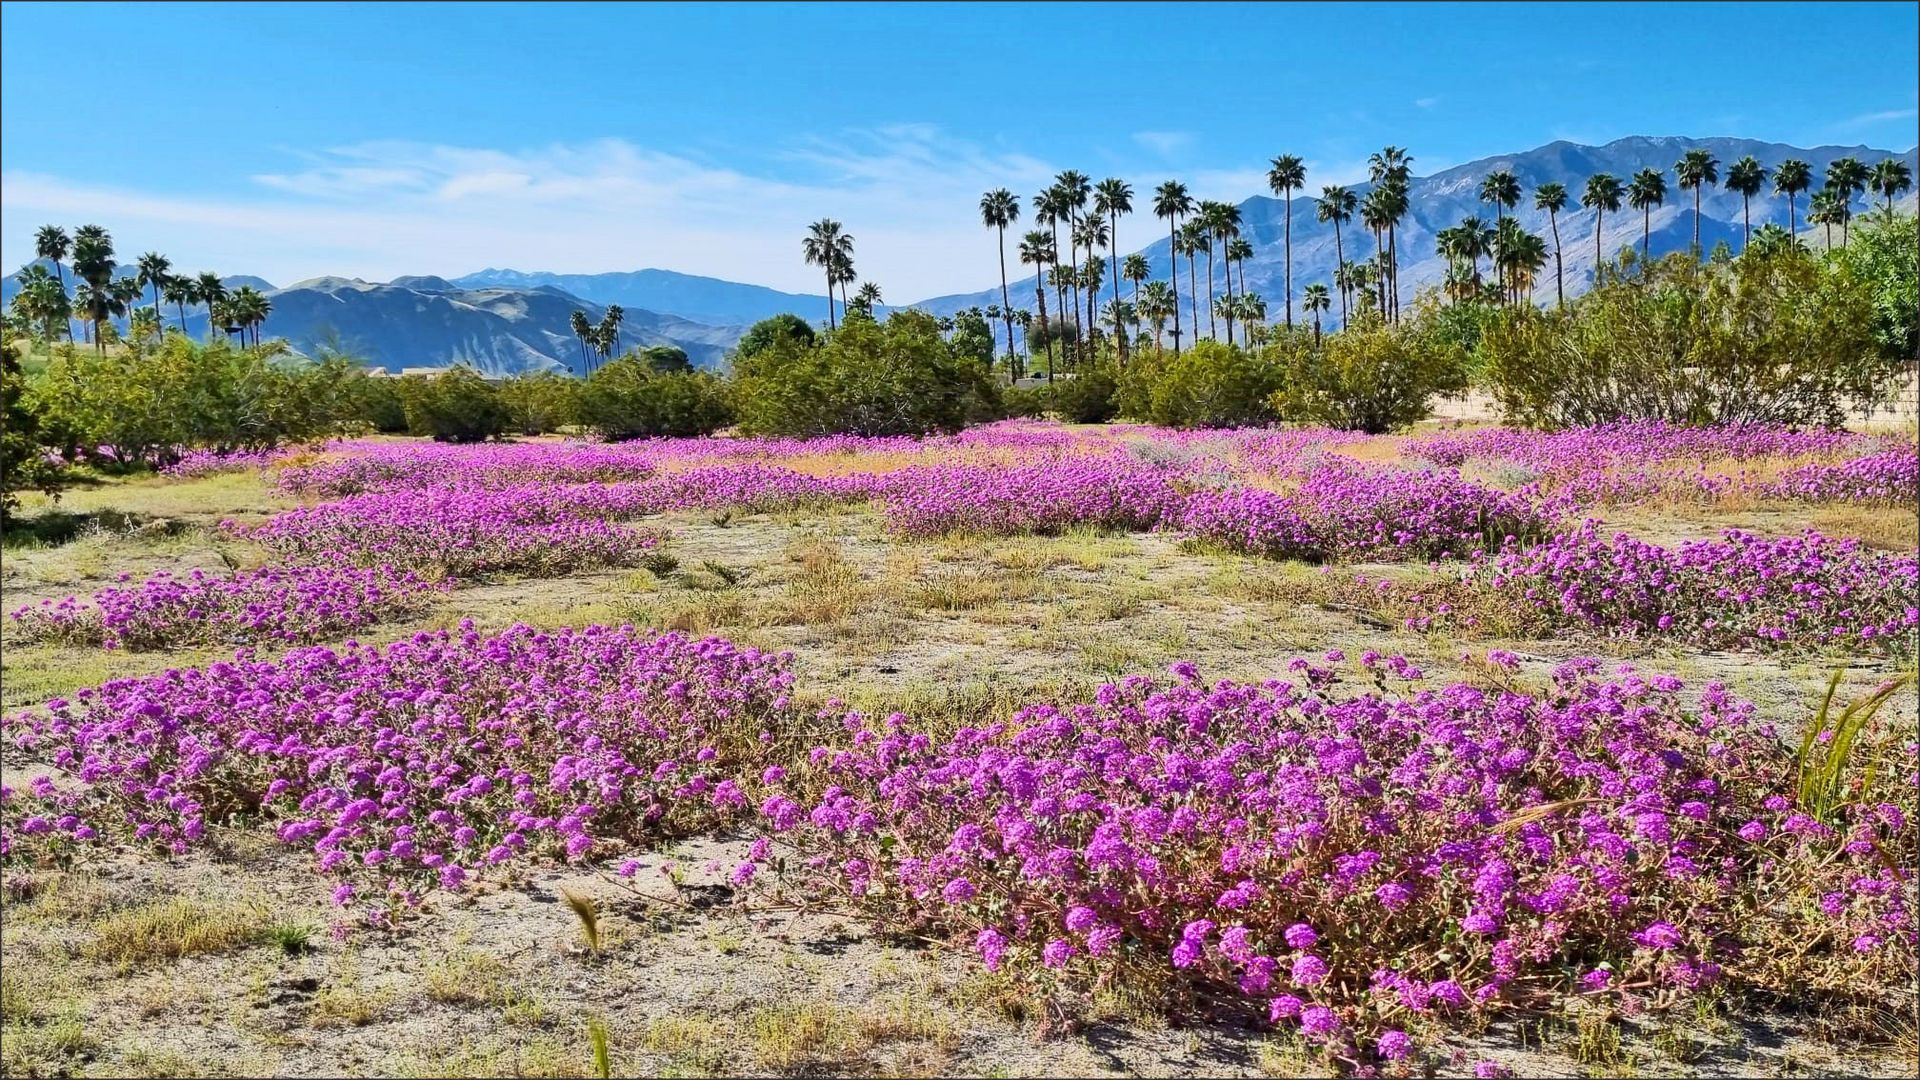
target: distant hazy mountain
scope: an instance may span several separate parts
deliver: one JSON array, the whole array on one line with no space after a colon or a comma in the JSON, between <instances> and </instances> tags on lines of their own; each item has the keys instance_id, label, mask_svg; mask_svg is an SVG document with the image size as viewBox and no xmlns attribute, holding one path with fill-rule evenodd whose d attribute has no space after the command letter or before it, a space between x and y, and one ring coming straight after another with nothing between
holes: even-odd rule
<instances>
[{"instance_id":1,"label":"distant hazy mountain","mask_svg":"<svg viewBox=\"0 0 1920 1080\"><path fill-rule=\"evenodd\" d=\"M602 305L612 304L674 314L691 321L716 325L746 325L783 312L797 313L810 320L824 321L827 298L823 295L790 294L763 287L657 269L584 275L488 268L453 280L452 286L464 288L499 287L524 288L550 286Z\"/></svg>"},{"instance_id":2,"label":"distant hazy mountain","mask_svg":"<svg viewBox=\"0 0 1920 1080\"><path fill-rule=\"evenodd\" d=\"M1577 205L1588 176L1604 171L1625 181L1648 166L1665 171L1669 188L1666 204L1651 214L1651 250L1655 255L1685 249L1692 241L1693 193L1677 189L1670 169L1688 149L1705 148L1719 159L1722 178L1730 163L1749 153L1769 168L1790 157L1810 162L1817 187L1828 162L1850 154L1869 164L1894 155L1916 166L1916 150L1899 153L1862 146L1804 148L1735 138L1632 137L1593 147L1558 141L1523 153L1487 158L1411 180L1408 213L1397 232L1403 303L1419 289L1442 282L1447 266L1435 253L1435 233L1475 214L1491 225L1492 207L1478 200L1479 183L1489 171L1512 169L1525 191L1516 215L1524 226L1553 242L1547 214L1532 208L1533 191L1543 182L1558 181L1569 190L1569 208L1558 216L1567 295L1583 293L1591 284L1595 259L1594 214ZM1257 252L1244 268L1247 287L1267 300L1269 322L1284 319L1284 202L1264 194L1241 201L1242 232ZM1302 318L1298 300L1308 283L1330 284L1337 260L1334 229L1315 220L1318 199L1301 193L1293 198L1293 286L1296 320ZM1169 274L1167 223L1151 216L1151 191L1135 191L1136 212L1119 221L1125 248L1147 254L1156 281ZM1701 192L1701 244L1707 252L1724 239L1737 252L1742 244L1742 204L1739 196L1716 185ZM1599 240L1602 253L1610 259L1623 247L1642 243L1642 216L1624 205L1618 214L1607 214ZM941 314L1000 302L1000 285L996 281L977 292L935 297L913 305ZM1364 259L1374 254L1374 240L1355 219L1340 228L1346 259ZM1753 228L1772 221L1786 225L1787 200L1771 196L1771 186L1751 203ZM1033 307L1034 279L1029 271L1009 279L1015 304ZM1555 293L1552 259L1536 283L1534 300L1547 303ZM1179 269L1182 322L1191 322L1185 259ZM1796 217L1803 228L1808 199L1805 192L1797 198ZM1206 259L1201 256L1197 289L1206 293ZM1324 182L1309 174L1306 191L1317 195ZM1224 289L1224 269L1216 261L1216 290ZM1363 198L1372 185L1362 183L1351 188ZM992 259L990 240L984 240L983 261ZM1129 242L1158 234L1143 248ZM1132 285L1122 282L1123 297Z\"/></svg>"}]
</instances>

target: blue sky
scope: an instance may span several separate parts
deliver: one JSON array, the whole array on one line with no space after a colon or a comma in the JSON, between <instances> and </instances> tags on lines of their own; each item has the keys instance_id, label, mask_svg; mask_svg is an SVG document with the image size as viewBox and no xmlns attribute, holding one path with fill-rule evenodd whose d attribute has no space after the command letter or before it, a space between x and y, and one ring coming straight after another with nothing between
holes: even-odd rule
<instances>
[{"instance_id":1,"label":"blue sky","mask_svg":"<svg viewBox=\"0 0 1920 1080\"><path fill-rule=\"evenodd\" d=\"M1916 4L897 5L104 5L0 3L0 263L24 263L37 224L101 222L127 251L162 249L184 267L260 274L280 284L328 272L380 280L404 273L458 274L488 265L587 272L655 266L801 290L815 287L796 250L806 221L834 215L858 238L860 269L900 301L983 285L977 195L1002 183L1026 198L1060 168L1130 178L1138 188L1179 176L1204 197L1239 199L1262 190L1266 159L1286 151L1307 157L1312 185L1354 178L1368 153L1390 142L1412 149L1419 173L1560 138L1595 143L1630 134L1738 135L1806 145L1841 143L1905 150L1917 141Z\"/></svg>"}]
</instances>

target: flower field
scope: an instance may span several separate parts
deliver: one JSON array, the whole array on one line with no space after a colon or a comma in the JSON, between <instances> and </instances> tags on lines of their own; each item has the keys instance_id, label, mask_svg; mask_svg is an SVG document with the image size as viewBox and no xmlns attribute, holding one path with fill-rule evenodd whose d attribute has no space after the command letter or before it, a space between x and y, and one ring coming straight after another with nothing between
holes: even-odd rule
<instances>
[{"instance_id":1,"label":"flower field","mask_svg":"<svg viewBox=\"0 0 1920 1080\"><path fill-rule=\"evenodd\" d=\"M72 496L77 512L117 516L69 539L9 545L0 840L10 924L9 1073L69 1067L81 1052L48 1042L66 1001L92 1052L125 1065L138 1038L225 1071L579 1072L551 1017L601 1017L629 1072L1088 1071L1097 1030L1126 1070L1388 1075L1672 1070L1696 1052L1737 1071L1788 1067L1734 1033L1761 1024L1794 1054L1888 1072L1913 1040L1920 762L1909 673L1920 634L1915 443L1897 436L1637 425L1545 434L1484 427L1373 437L1310 428L1211 432L1007 422L940 438L548 440L470 447L372 439L267 455L188 455L165 476ZM260 1007L185 1025L225 1034L192 1042L174 1003L145 1008L129 996L177 963L223 994L265 985ZM253 911L221 942L161 927L109 962L110 928L158 898ZM454 954L485 957L497 994L431 975ZM699 1012L682 991L631 992L678 981L730 1005ZM1175 1047L1168 1020L1225 1041ZM282 969L323 989L275 991Z\"/></svg>"}]
</instances>

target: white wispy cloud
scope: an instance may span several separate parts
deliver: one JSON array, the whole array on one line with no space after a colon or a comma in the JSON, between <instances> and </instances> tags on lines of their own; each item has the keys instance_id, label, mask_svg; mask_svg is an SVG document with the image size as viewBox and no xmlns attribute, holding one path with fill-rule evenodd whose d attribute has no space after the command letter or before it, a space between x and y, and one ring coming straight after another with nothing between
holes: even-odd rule
<instances>
[{"instance_id":1,"label":"white wispy cloud","mask_svg":"<svg viewBox=\"0 0 1920 1080\"><path fill-rule=\"evenodd\" d=\"M1415 107L1424 110L1432 109L1440 103L1441 99L1437 95L1415 99L1413 103Z\"/></svg>"},{"instance_id":2,"label":"white wispy cloud","mask_svg":"<svg viewBox=\"0 0 1920 1080\"><path fill-rule=\"evenodd\" d=\"M1143 130L1132 133L1131 137L1134 142L1164 157L1171 157L1185 150L1193 144L1194 136L1191 132Z\"/></svg>"},{"instance_id":3,"label":"white wispy cloud","mask_svg":"<svg viewBox=\"0 0 1920 1080\"><path fill-rule=\"evenodd\" d=\"M1910 108L1884 110L1860 114L1842 121L1835 126L1841 129L1854 129L1906 120L1912 120L1920 116L1920 108Z\"/></svg>"}]
</instances>

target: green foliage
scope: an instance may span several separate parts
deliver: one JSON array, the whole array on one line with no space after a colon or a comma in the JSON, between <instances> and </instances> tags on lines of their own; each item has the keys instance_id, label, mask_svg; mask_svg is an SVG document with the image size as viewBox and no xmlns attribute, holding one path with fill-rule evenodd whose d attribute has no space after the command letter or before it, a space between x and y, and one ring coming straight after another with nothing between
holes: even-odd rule
<instances>
[{"instance_id":1,"label":"green foliage","mask_svg":"<svg viewBox=\"0 0 1920 1080\"><path fill-rule=\"evenodd\" d=\"M1816 818L1836 824L1834 811L1844 803L1849 790L1846 769L1853 748L1865 726L1893 695L1914 679L1911 673L1887 681L1870 694L1846 707L1836 719L1831 717L1834 696L1845 669L1841 667L1832 674L1819 711L1805 733L1795 757L1798 804ZM1871 788L1870 774L1860 786Z\"/></svg>"},{"instance_id":2,"label":"green foliage","mask_svg":"<svg viewBox=\"0 0 1920 1080\"><path fill-rule=\"evenodd\" d=\"M1281 387L1282 371L1266 353L1249 353L1235 346L1204 340L1177 356L1137 357L1122 373L1115 398L1119 412L1163 426L1187 428L1213 428L1258 425L1276 418L1268 399Z\"/></svg>"},{"instance_id":3,"label":"green foliage","mask_svg":"<svg viewBox=\"0 0 1920 1080\"><path fill-rule=\"evenodd\" d=\"M400 393L409 429L413 434L430 436L435 440L459 443L483 441L501 436L508 425L509 413L498 389L467 365L457 365L433 376L403 379Z\"/></svg>"},{"instance_id":4,"label":"green foliage","mask_svg":"<svg viewBox=\"0 0 1920 1080\"><path fill-rule=\"evenodd\" d=\"M778 343L809 347L814 344L816 335L812 326L798 315L783 313L759 321L750 327L737 344L734 355L736 361L753 357Z\"/></svg>"},{"instance_id":5,"label":"green foliage","mask_svg":"<svg viewBox=\"0 0 1920 1080\"><path fill-rule=\"evenodd\" d=\"M1830 256L1865 285L1873 310L1873 334L1883 359L1913 361L1920 358L1920 218L1887 214L1883 209L1865 217L1854 225L1850 242Z\"/></svg>"},{"instance_id":6,"label":"green foliage","mask_svg":"<svg viewBox=\"0 0 1920 1080\"><path fill-rule=\"evenodd\" d=\"M578 414L581 422L611 441L643 437L708 435L732 421L732 412L725 383L710 374L692 371L661 371L643 354L631 354L597 369L578 390Z\"/></svg>"},{"instance_id":7,"label":"green foliage","mask_svg":"<svg viewBox=\"0 0 1920 1080\"><path fill-rule=\"evenodd\" d=\"M400 434L408 431L400 380L382 375L370 374L353 382L349 388L349 416L377 432L388 434Z\"/></svg>"},{"instance_id":8,"label":"green foliage","mask_svg":"<svg viewBox=\"0 0 1920 1080\"><path fill-rule=\"evenodd\" d=\"M1045 386L1031 387L1015 387L1005 388L1001 394L1003 416L1010 418L1041 418L1050 410L1052 397Z\"/></svg>"},{"instance_id":9,"label":"green foliage","mask_svg":"<svg viewBox=\"0 0 1920 1080\"><path fill-rule=\"evenodd\" d=\"M991 365L996 351L993 327L978 308L969 308L954 315L954 330L949 341L953 354L957 357L971 359L983 364Z\"/></svg>"},{"instance_id":10,"label":"green foliage","mask_svg":"<svg viewBox=\"0 0 1920 1080\"><path fill-rule=\"evenodd\" d=\"M5 423L0 429L0 521L4 521L17 503L17 491L38 490L56 497L63 484L62 471L47 460L40 436L40 416L29 397L17 350L11 342L0 342L0 420Z\"/></svg>"},{"instance_id":11,"label":"green foliage","mask_svg":"<svg viewBox=\"0 0 1920 1080\"><path fill-rule=\"evenodd\" d=\"M507 410L509 428L523 435L539 435L553 432L576 419L580 386L576 380L551 371L518 374L502 382L498 388L500 400Z\"/></svg>"},{"instance_id":12,"label":"green foliage","mask_svg":"<svg viewBox=\"0 0 1920 1080\"><path fill-rule=\"evenodd\" d=\"M997 404L988 366L975 356L964 356L942 339L937 320L921 311L894 312L883 324L857 318L808 347L791 338L779 339L761 352L737 360L735 400L741 430L751 434L806 436L830 434L893 435L955 430Z\"/></svg>"},{"instance_id":13,"label":"green foliage","mask_svg":"<svg viewBox=\"0 0 1920 1080\"><path fill-rule=\"evenodd\" d=\"M1400 325L1386 323L1378 314L1361 314L1349 327L1315 345L1310 335L1295 332L1268 349L1284 372L1284 388L1273 395L1270 403L1286 419L1318 423L1339 429L1378 434L1403 428L1429 416L1432 395L1464 389L1466 350L1459 341L1462 323L1444 324L1426 312Z\"/></svg>"},{"instance_id":14,"label":"green foliage","mask_svg":"<svg viewBox=\"0 0 1920 1080\"><path fill-rule=\"evenodd\" d=\"M696 370L683 348L669 344L637 348L629 354L659 373L689 373Z\"/></svg>"},{"instance_id":15,"label":"green foliage","mask_svg":"<svg viewBox=\"0 0 1920 1080\"><path fill-rule=\"evenodd\" d=\"M1051 391L1051 406L1061 420L1075 423L1098 424L1112 420L1119 412L1117 398L1118 382L1111 367L1105 364L1098 364L1056 382Z\"/></svg>"},{"instance_id":16,"label":"green foliage","mask_svg":"<svg viewBox=\"0 0 1920 1080\"><path fill-rule=\"evenodd\" d=\"M1839 424L1847 404L1883 401L1905 364L1884 355L1874 334L1873 302L1866 284L1842 261L1826 262L1796 247L1765 255L1743 256L1724 266L1702 265L1681 254L1641 265L1638 273L1612 272L1563 314L1511 307L1489 326L1481 345L1493 394L1511 421L1532 426L1561 427L1640 419L1687 423Z\"/></svg>"},{"instance_id":17,"label":"green foliage","mask_svg":"<svg viewBox=\"0 0 1920 1080\"><path fill-rule=\"evenodd\" d=\"M222 340L203 346L175 333L153 349L87 353L67 349L50 363L38 390L46 441L61 448L70 459L81 455L122 465L160 465L174 460L182 449L255 450L328 437L349 426L355 414L354 395L366 372L352 361L334 356L315 361L292 357L276 341L259 348L237 348Z\"/></svg>"}]
</instances>

